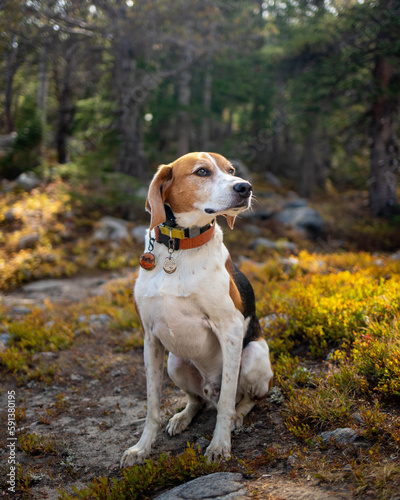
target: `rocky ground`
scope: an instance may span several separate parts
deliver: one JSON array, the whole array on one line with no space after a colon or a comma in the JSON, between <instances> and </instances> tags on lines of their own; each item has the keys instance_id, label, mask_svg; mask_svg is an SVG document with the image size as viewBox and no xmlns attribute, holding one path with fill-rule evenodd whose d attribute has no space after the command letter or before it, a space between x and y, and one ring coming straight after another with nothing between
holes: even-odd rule
<instances>
[{"instance_id":1,"label":"rocky ground","mask_svg":"<svg viewBox=\"0 0 400 500\"><path fill-rule=\"evenodd\" d=\"M57 377L54 383L47 385L33 381L24 386L19 386L11 375L1 380L2 406L4 411L7 391L15 390L18 406L22 415L19 432L45 437L40 447L28 442L24 448L32 453L17 450L17 460L21 465L19 473L30 484L25 497L57 499L59 487L71 491L73 485L79 488L100 476L119 477L119 460L123 451L138 439L143 428L146 409L145 378L141 347L124 353L108 338L107 323L94 317L93 335L77 338L71 349L51 353L38 353L38 361L45 362L49 359L57 365ZM245 498L246 496L273 500L352 498L352 493L342 481L338 486L335 482L320 484L309 471L309 464L322 458L321 450L305 451L308 466L303 468L300 446L286 428L279 410L279 392L259 403L245 420L244 428L232 435L232 449L235 459L226 467L240 475L225 478L230 487L218 491L218 477L210 476L208 485L212 485L212 498ZM98 293L102 286L122 276L114 273L102 273L95 276L32 283L24 288L2 296L1 301L11 308L16 317L48 298L61 304L67 304ZM194 443L204 451L212 435L216 417L215 410L204 408L181 436L169 437L164 428L160 432L152 454L155 459L162 451L172 455L180 454L188 443ZM184 394L165 377L162 406L164 424L185 402ZM336 456L351 455L356 448L364 444L356 442L343 446L333 446L323 453L333 462ZM195 497L188 491L161 498L211 498L211 494L197 486ZM5 474L6 447L1 450L2 473ZM258 457L268 454L276 455L266 463ZM3 418L1 444L6 442ZM319 369L316 364L309 369ZM246 461L245 466L237 461Z\"/></svg>"}]
</instances>

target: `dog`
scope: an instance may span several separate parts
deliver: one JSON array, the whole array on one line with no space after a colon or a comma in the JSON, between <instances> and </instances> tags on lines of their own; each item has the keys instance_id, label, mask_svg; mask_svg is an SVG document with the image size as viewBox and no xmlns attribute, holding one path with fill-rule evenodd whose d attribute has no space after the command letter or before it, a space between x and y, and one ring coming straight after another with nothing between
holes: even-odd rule
<instances>
[{"instance_id":1,"label":"dog","mask_svg":"<svg viewBox=\"0 0 400 500\"><path fill-rule=\"evenodd\" d=\"M143 462L149 455L160 425L160 404L165 348L169 353L167 364L168 373L173 382L187 394L188 400L185 408L168 420L167 431L171 436L183 433L205 401L217 408L217 418L213 437L205 453L210 460L231 457L231 431L243 425L243 417L249 413L258 399L266 396L271 388L273 376L267 343L262 337L261 329L255 311L255 298L251 284L233 263L223 242L222 231L214 219L219 215L225 216L229 227L233 229L236 216L250 207L253 193L251 184L235 175L235 170L230 162L218 153L188 153L170 164L160 166L150 185L145 209L152 215L145 245L147 250L141 257L141 267L134 289L135 304L144 332L144 357L147 381L147 417L142 435L138 443L126 450L121 458L121 468Z\"/></svg>"}]
</instances>

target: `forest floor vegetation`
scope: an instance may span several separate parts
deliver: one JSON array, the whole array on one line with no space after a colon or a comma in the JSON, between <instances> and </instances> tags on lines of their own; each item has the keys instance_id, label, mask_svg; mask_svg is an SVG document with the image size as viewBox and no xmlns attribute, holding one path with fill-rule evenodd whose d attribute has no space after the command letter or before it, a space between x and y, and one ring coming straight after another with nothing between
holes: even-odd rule
<instances>
[{"instance_id":1,"label":"forest floor vegetation","mask_svg":"<svg viewBox=\"0 0 400 500\"><path fill-rule=\"evenodd\" d=\"M212 435L216 412L205 407L182 435L171 438L162 429L150 458L145 464L121 471L118 464L121 453L138 439L144 424L146 395L142 350L143 338L131 298L141 246L136 240L96 243L91 239L98 219L105 214L106 205L98 195L88 208L85 191L71 195L68 184L60 178L29 193L11 190L0 201L1 244L0 249L0 354L1 394L15 391L17 431L17 498L105 499L147 498L197 476L219 471L243 472L251 496L262 499L300 498L305 492L309 498L371 498L396 500L400 487L400 265L399 221L384 222L366 217L362 193L333 194L325 200L312 200L326 220L326 232L315 240L305 240L291 230L279 228L268 220L258 224L263 237L294 241L298 248L292 256L287 250L251 249L244 243L249 237L246 219L239 220L234 232L225 229L227 245L255 288L258 314L270 349L276 379L271 394L246 417L242 428L232 434L233 459L212 465L202 455ZM185 402L184 396L165 375L162 406L164 424ZM0 473L2 490L7 494L7 407L2 403ZM144 210L139 207L132 226L147 222ZM24 248L20 241L35 232L37 239ZM120 199L112 205L111 215L121 214ZM23 285L38 280L44 286L33 289Z\"/></svg>"}]
</instances>

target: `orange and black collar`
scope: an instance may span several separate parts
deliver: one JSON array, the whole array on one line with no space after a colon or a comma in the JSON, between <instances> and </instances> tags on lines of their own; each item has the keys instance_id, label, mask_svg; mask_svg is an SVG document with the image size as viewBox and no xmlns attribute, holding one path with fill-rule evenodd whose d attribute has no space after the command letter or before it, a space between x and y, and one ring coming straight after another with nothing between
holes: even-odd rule
<instances>
[{"instance_id":1,"label":"orange and black collar","mask_svg":"<svg viewBox=\"0 0 400 500\"><path fill-rule=\"evenodd\" d=\"M162 243L169 248L176 250L190 249L199 247L211 240L215 232L215 219L212 222L200 228L186 228L172 227L165 224L165 223L155 227L155 238L158 243Z\"/></svg>"}]
</instances>

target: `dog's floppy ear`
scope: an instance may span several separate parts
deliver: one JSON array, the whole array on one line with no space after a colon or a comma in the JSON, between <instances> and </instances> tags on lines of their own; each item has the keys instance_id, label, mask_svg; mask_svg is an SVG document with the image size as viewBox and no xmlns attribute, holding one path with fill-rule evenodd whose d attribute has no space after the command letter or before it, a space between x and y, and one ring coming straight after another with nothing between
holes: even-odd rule
<instances>
[{"instance_id":1,"label":"dog's floppy ear","mask_svg":"<svg viewBox=\"0 0 400 500\"><path fill-rule=\"evenodd\" d=\"M230 229L233 229L236 217L236 216L225 215L224 213L224 217L226 217L228 225L229 225Z\"/></svg>"},{"instance_id":2,"label":"dog's floppy ear","mask_svg":"<svg viewBox=\"0 0 400 500\"><path fill-rule=\"evenodd\" d=\"M154 177L150 185L145 207L147 211L151 214L150 230L162 223L166 221L166 215L164 207L165 195L165 189L172 179L172 167L168 165L161 165Z\"/></svg>"}]
</instances>

